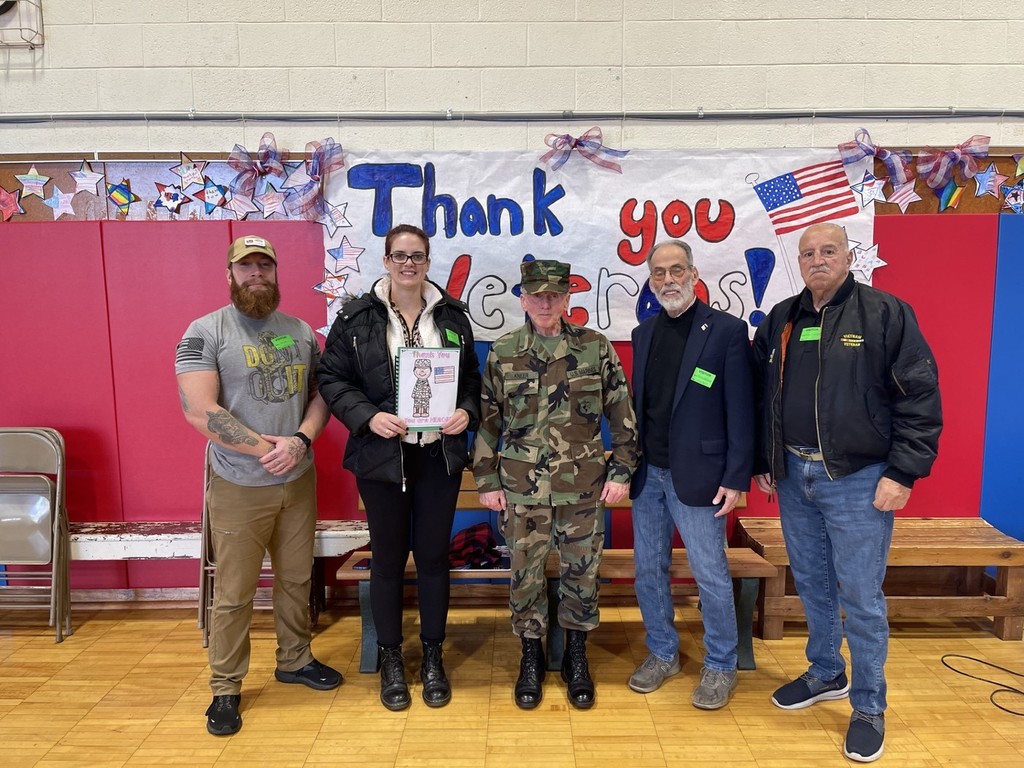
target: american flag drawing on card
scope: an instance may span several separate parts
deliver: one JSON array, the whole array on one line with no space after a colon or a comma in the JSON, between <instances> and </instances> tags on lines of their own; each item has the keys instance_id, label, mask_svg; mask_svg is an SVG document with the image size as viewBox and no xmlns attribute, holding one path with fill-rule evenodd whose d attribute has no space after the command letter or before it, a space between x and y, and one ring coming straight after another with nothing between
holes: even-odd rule
<instances>
[{"instance_id":1,"label":"american flag drawing on card","mask_svg":"<svg viewBox=\"0 0 1024 768\"><path fill-rule=\"evenodd\" d=\"M434 382L439 384L444 383L451 383L455 381L455 366L441 366L434 368Z\"/></svg>"},{"instance_id":2,"label":"american flag drawing on card","mask_svg":"<svg viewBox=\"0 0 1024 768\"><path fill-rule=\"evenodd\" d=\"M777 236L812 225L852 215L859 213L859 207L851 190L842 162L837 160L812 165L773 178L753 186L754 190L767 212Z\"/></svg>"}]
</instances>

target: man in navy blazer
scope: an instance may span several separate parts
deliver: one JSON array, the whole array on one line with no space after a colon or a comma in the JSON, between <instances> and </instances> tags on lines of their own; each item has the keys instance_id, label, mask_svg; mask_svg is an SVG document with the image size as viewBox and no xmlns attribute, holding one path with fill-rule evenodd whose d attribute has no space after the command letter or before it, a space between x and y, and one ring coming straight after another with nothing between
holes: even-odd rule
<instances>
[{"instance_id":1,"label":"man in navy blazer","mask_svg":"<svg viewBox=\"0 0 1024 768\"><path fill-rule=\"evenodd\" d=\"M647 256L651 287L663 308L656 316L641 323L632 333L634 397L642 459L631 485L636 572L635 587L645 626L649 654L628 680L632 690L648 694L680 670L679 635L675 629L669 570L674 529L680 530L701 599L706 654L700 680L690 700L697 709L717 709L726 705L736 685L737 630L732 583L724 550L727 516L750 485L754 451L754 408L750 348L746 323L699 300L693 292L698 276L690 246L680 240L658 243Z\"/></svg>"}]
</instances>

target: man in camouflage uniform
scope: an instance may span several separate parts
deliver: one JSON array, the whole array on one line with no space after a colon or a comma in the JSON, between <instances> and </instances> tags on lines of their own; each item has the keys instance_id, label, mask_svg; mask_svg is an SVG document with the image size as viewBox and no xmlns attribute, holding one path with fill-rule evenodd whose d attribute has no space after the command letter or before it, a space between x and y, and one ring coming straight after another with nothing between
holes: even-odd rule
<instances>
[{"instance_id":1,"label":"man in camouflage uniform","mask_svg":"<svg viewBox=\"0 0 1024 768\"><path fill-rule=\"evenodd\" d=\"M483 506L500 513L500 526L511 553L510 603L513 630L522 640L523 654L514 696L517 706L528 710L540 704L545 667L541 641L547 629L546 559L553 543L560 554L558 623L567 631L561 677L568 683L569 702L579 709L589 708L594 703L594 685L589 673L585 645L587 633L598 625L598 568L603 547L605 505L621 502L628 493L629 479L638 462L635 419L625 374L611 343L599 333L563 320L569 301L569 264L541 260L521 264L521 303L529 322L495 341L487 359L482 391L482 417L474 448L474 472ZM601 432L601 414L609 419L613 455L606 461Z\"/></svg>"}]
</instances>

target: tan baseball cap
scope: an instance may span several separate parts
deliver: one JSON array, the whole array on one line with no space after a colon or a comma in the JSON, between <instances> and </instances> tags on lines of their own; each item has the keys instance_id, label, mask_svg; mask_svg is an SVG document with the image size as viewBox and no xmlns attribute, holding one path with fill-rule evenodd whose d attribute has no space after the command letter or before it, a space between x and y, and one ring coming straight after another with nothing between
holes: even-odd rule
<instances>
[{"instance_id":1,"label":"tan baseball cap","mask_svg":"<svg viewBox=\"0 0 1024 768\"><path fill-rule=\"evenodd\" d=\"M247 255L256 253L268 255L277 264L276 252L272 244L264 238L252 235L247 235L238 238L231 243L227 252L227 262L228 266L239 261Z\"/></svg>"}]
</instances>

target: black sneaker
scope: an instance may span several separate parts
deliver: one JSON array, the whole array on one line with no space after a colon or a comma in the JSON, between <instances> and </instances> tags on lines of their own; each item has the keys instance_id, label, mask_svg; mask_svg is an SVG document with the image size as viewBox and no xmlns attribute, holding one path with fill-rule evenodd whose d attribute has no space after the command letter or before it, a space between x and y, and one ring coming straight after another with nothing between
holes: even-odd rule
<instances>
[{"instance_id":1,"label":"black sneaker","mask_svg":"<svg viewBox=\"0 0 1024 768\"><path fill-rule=\"evenodd\" d=\"M214 735L230 735L239 731L243 725L239 712L239 708L241 697L239 693L232 695L215 695L205 714L207 718L207 731Z\"/></svg>"},{"instance_id":2,"label":"black sneaker","mask_svg":"<svg viewBox=\"0 0 1024 768\"><path fill-rule=\"evenodd\" d=\"M287 672L279 669L275 670L275 678L281 683L300 683L317 690L330 690L339 686L343 681L342 675L336 670L313 659L310 663L297 670Z\"/></svg>"},{"instance_id":3,"label":"black sneaker","mask_svg":"<svg viewBox=\"0 0 1024 768\"><path fill-rule=\"evenodd\" d=\"M860 762L871 762L880 758L884 750L884 714L871 715L855 710L851 718L844 745L843 752L846 757L852 760Z\"/></svg>"},{"instance_id":4,"label":"black sneaker","mask_svg":"<svg viewBox=\"0 0 1024 768\"><path fill-rule=\"evenodd\" d=\"M772 702L778 707L789 710L803 709L821 701L839 700L848 697L850 686L846 674L842 673L832 681L823 681L807 673L798 678L777 689L772 696Z\"/></svg>"}]
</instances>

